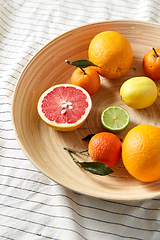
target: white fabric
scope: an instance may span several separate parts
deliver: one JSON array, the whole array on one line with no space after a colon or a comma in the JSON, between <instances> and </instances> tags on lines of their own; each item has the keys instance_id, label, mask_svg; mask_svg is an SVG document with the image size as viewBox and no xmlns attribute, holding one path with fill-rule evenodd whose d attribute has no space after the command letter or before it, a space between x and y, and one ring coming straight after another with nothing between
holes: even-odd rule
<instances>
[{"instance_id":1,"label":"white fabric","mask_svg":"<svg viewBox=\"0 0 160 240\"><path fill-rule=\"evenodd\" d=\"M36 169L23 153L16 140L13 132L11 120L11 104L13 93L19 77L29 60L48 42L59 35L69 30L86 24L108 20L125 19L132 19L160 23L160 4L158 0L134 0L130 1L118 0L78 0L0 0L0 239L29 240L49 239L68 240L80 240L84 239L91 240L106 240L133 239L156 240L160 239L160 198L150 200L130 202L106 201L89 197L75 193L53 182Z\"/></svg>"}]
</instances>

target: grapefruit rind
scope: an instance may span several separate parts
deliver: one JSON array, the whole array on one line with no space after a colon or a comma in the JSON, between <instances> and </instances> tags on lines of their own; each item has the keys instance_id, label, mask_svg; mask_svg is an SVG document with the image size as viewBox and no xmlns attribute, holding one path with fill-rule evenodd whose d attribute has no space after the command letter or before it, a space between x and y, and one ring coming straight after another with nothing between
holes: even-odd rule
<instances>
[{"instance_id":1,"label":"grapefruit rind","mask_svg":"<svg viewBox=\"0 0 160 240\"><path fill-rule=\"evenodd\" d=\"M78 128L84 123L90 112L92 105L92 101L90 96L86 90L78 86L76 86L72 84L58 84L56 85L55 85L46 90L40 97L37 106L37 108L39 115L43 121L56 130L61 131L72 131ZM54 121L49 120L45 115L42 110L42 102L45 96L49 93L54 89L62 86L67 87L67 86L72 87L73 87L80 90L84 93L86 97L86 101L88 102L88 106L85 110L85 114L83 114L79 120L74 123L57 123Z\"/></svg>"}]
</instances>

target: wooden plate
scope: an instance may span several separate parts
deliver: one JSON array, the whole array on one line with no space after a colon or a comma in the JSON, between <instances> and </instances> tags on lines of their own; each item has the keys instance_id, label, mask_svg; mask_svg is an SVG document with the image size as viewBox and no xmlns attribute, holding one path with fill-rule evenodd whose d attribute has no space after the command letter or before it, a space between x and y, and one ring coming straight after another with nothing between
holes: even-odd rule
<instances>
[{"instance_id":1,"label":"wooden plate","mask_svg":"<svg viewBox=\"0 0 160 240\"><path fill-rule=\"evenodd\" d=\"M47 176L54 181L76 192L94 197L103 199L122 200L134 200L152 198L160 195L159 181L151 183L143 183L131 177L125 169L121 161L113 167L114 173L108 176L97 176L79 168L73 161L64 149L66 147L82 150L88 148L88 142L81 139L89 134L104 131L100 119L101 112L107 107L113 105L118 105L127 109L130 115L130 122L127 128L117 136L123 139L127 132L132 128L138 124L146 123L155 125L160 127L160 96L152 106L142 110L135 110L126 106L121 100L119 94L119 90L122 83L131 77L144 75L142 68L142 61L144 54L153 47L160 47L160 25L150 23L135 21L107 21L84 26L65 33L50 42L39 51L27 65L21 75L19 81L15 90L12 107L12 120L15 133L18 141L25 154L36 167ZM101 85L100 89L96 94L92 96L93 106L90 114L86 122L78 129L72 132L59 132L54 130L43 122L39 117L37 111L37 103L40 96L44 91L53 85L61 83L69 83L71 74L76 68L65 63L65 59L72 61L88 58L87 51L91 39L98 33L107 30L111 30L119 32L127 38L131 44L133 49L134 58L132 67L126 75L116 80L110 80L101 78ZM86 160L77 156L78 161L82 161ZM160 87L160 81L155 83Z\"/></svg>"}]
</instances>

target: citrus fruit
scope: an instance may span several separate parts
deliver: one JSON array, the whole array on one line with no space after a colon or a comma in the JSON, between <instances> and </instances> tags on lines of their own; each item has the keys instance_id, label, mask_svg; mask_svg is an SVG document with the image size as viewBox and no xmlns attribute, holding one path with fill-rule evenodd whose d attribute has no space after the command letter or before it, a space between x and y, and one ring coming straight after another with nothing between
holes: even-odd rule
<instances>
[{"instance_id":1,"label":"citrus fruit","mask_svg":"<svg viewBox=\"0 0 160 240\"><path fill-rule=\"evenodd\" d=\"M125 129L128 125L130 120L130 116L128 112L123 108L119 106L111 106L105 109L104 109L101 115L101 120L103 127L109 131L114 132L114 133L119 132Z\"/></svg>"},{"instance_id":2,"label":"citrus fruit","mask_svg":"<svg viewBox=\"0 0 160 240\"><path fill-rule=\"evenodd\" d=\"M123 142L122 149L122 160L124 164L125 167L132 176L141 181L146 182L151 182L160 179L160 130L158 127L151 125L146 124L142 124L135 127L130 130L127 134Z\"/></svg>"},{"instance_id":3,"label":"citrus fruit","mask_svg":"<svg viewBox=\"0 0 160 240\"><path fill-rule=\"evenodd\" d=\"M160 48L154 49L153 47L153 49L147 52L144 57L143 60L142 64L144 72L147 76L154 80L160 80Z\"/></svg>"},{"instance_id":4,"label":"citrus fruit","mask_svg":"<svg viewBox=\"0 0 160 240\"><path fill-rule=\"evenodd\" d=\"M99 75L96 70L92 67L86 67L88 68L84 68L83 70L79 68L76 68L76 69L73 73L71 77L70 83L81 87L85 89L90 95L92 95L97 92L100 86L100 79Z\"/></svg>"},{"instance_id":5,"label":"citrus fruit","mask_svg":"<svg viewBox=\"0 0 160 240\"><path fill-rule=\"evenodd\" d=\"M159 92L159 88L156 85L154 81L147 77L134 77L124 82L121 86L120 91L120 95L123 102L130 107L136 109L140 109L148 107L154 103L156 101L158 92Z\"/></svg>"},{"instance_id":6,"label":"citrus fruit","mask_svg":"<svg viewBox=\"0 0 160 240\"><path fill-rule=\"evenodd\" d=\"M60 84L52 87L45 91L41 96L38 102L38 112L43 121L50 125L51 126L55 129L61 131L71 131L76 129L81 126L86 119L91 109L92 104L90 96L87 91L82 88L81 87L70 84Z\"/></svg>"},{"instance_id":7,"label":"citrus fruit","mask_svg":"<svg viewBox=\"0 0 160 240\"><path fill-rule=\"evenodd\" d=\"M105 32L101 32L94 37L91 41L89 45L88 54L89 60L100 67L100 69L98 69L99 73L103 76L110 79L114 79L122 76L126 73L127 73L131 66L133 61L133 55L132 48L129 42L124 36L117 32L113 31L103 31Z\"/></svg>"},{"instance_id":8,"label":"citrus fruit","mask_svg":"<svg viewBox=\"0 0 160 240\"><path fill-rule=\"evenodd\" d=\"M88 148L89 154L91 158L94 162L101 162L105 164L110 167L111 166L115 165L120 159L121 157L121 142L119 138L114 134L109 132L101 132L96 134L90 139Z\"/></svg>"}]
</instances>

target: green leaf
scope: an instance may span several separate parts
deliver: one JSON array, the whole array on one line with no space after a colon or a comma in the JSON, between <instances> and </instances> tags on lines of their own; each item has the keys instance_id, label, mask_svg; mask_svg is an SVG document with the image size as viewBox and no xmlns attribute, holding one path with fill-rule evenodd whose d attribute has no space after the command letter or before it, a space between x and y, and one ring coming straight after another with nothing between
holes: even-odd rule
<instances>
[{"instance_id":1,"label":"green leaf","mask_svg":"<svg viewBox=\"0 0 160 240\"><path fill-rule=\"evenodd\" d=\"M72 62L68 60L65 60L66 63L67 61L67 63L76 67L78 67L82 69L83 68L90 67L88 66L93 66L100 67L96 65L90 61L85 59L81 60L79 60Z\"/></svg>"},{"instance_id":2,"label":"green leaf","mask_svg":"<svg viewBox=\"0 0 160 240\"><path fill-rule=\"evenodd\" d=\"M90 134L85 137L81 139L85 141L85 140L89 140L96 134Z\"/></svg>"},{"instance_id":3,"label":"green leaf","mask_svg":"<svg viewBox=\"0 0 160 240\"><path fill-rule=\"evenodd\" d=\"M105 164L100 162L78 162L77 164L81 166L84 169L94 174L100 175L103 176L111 174L109 173L114 173L112 172L114 171Z\"/></svg>"},{"instance_id":4,"label":"green leaf","mask_svg":"<svg viewBox=\"0 0 160 240\"><path fill-rule=\"evenodd\" d=\"M91 173L103 176L108 175L114 171L105 164L100 162L80 162L74 157L73 157L71 153L78 153L84 155L88 157L88 156L89 155L84 153L88 150L87 149L85 150L79 151L69 148L64 148L64 150L66 150L69 154L72 159L75 163L76 164L80 167L86 170L87 171L91 172Z\"/></svg>"},{"instance_id":5,"label":"green leaf","mask_svg":"<svg viewBox=\"0 0 160 240\"><path fill-rule=\"evenodd\" d=\"M85 140L89 140L96 134L90 134L85 137L81 139L85 141ZM119 138L122 143L123 141L123 139Z\"/></svg>"}]
</instances>

